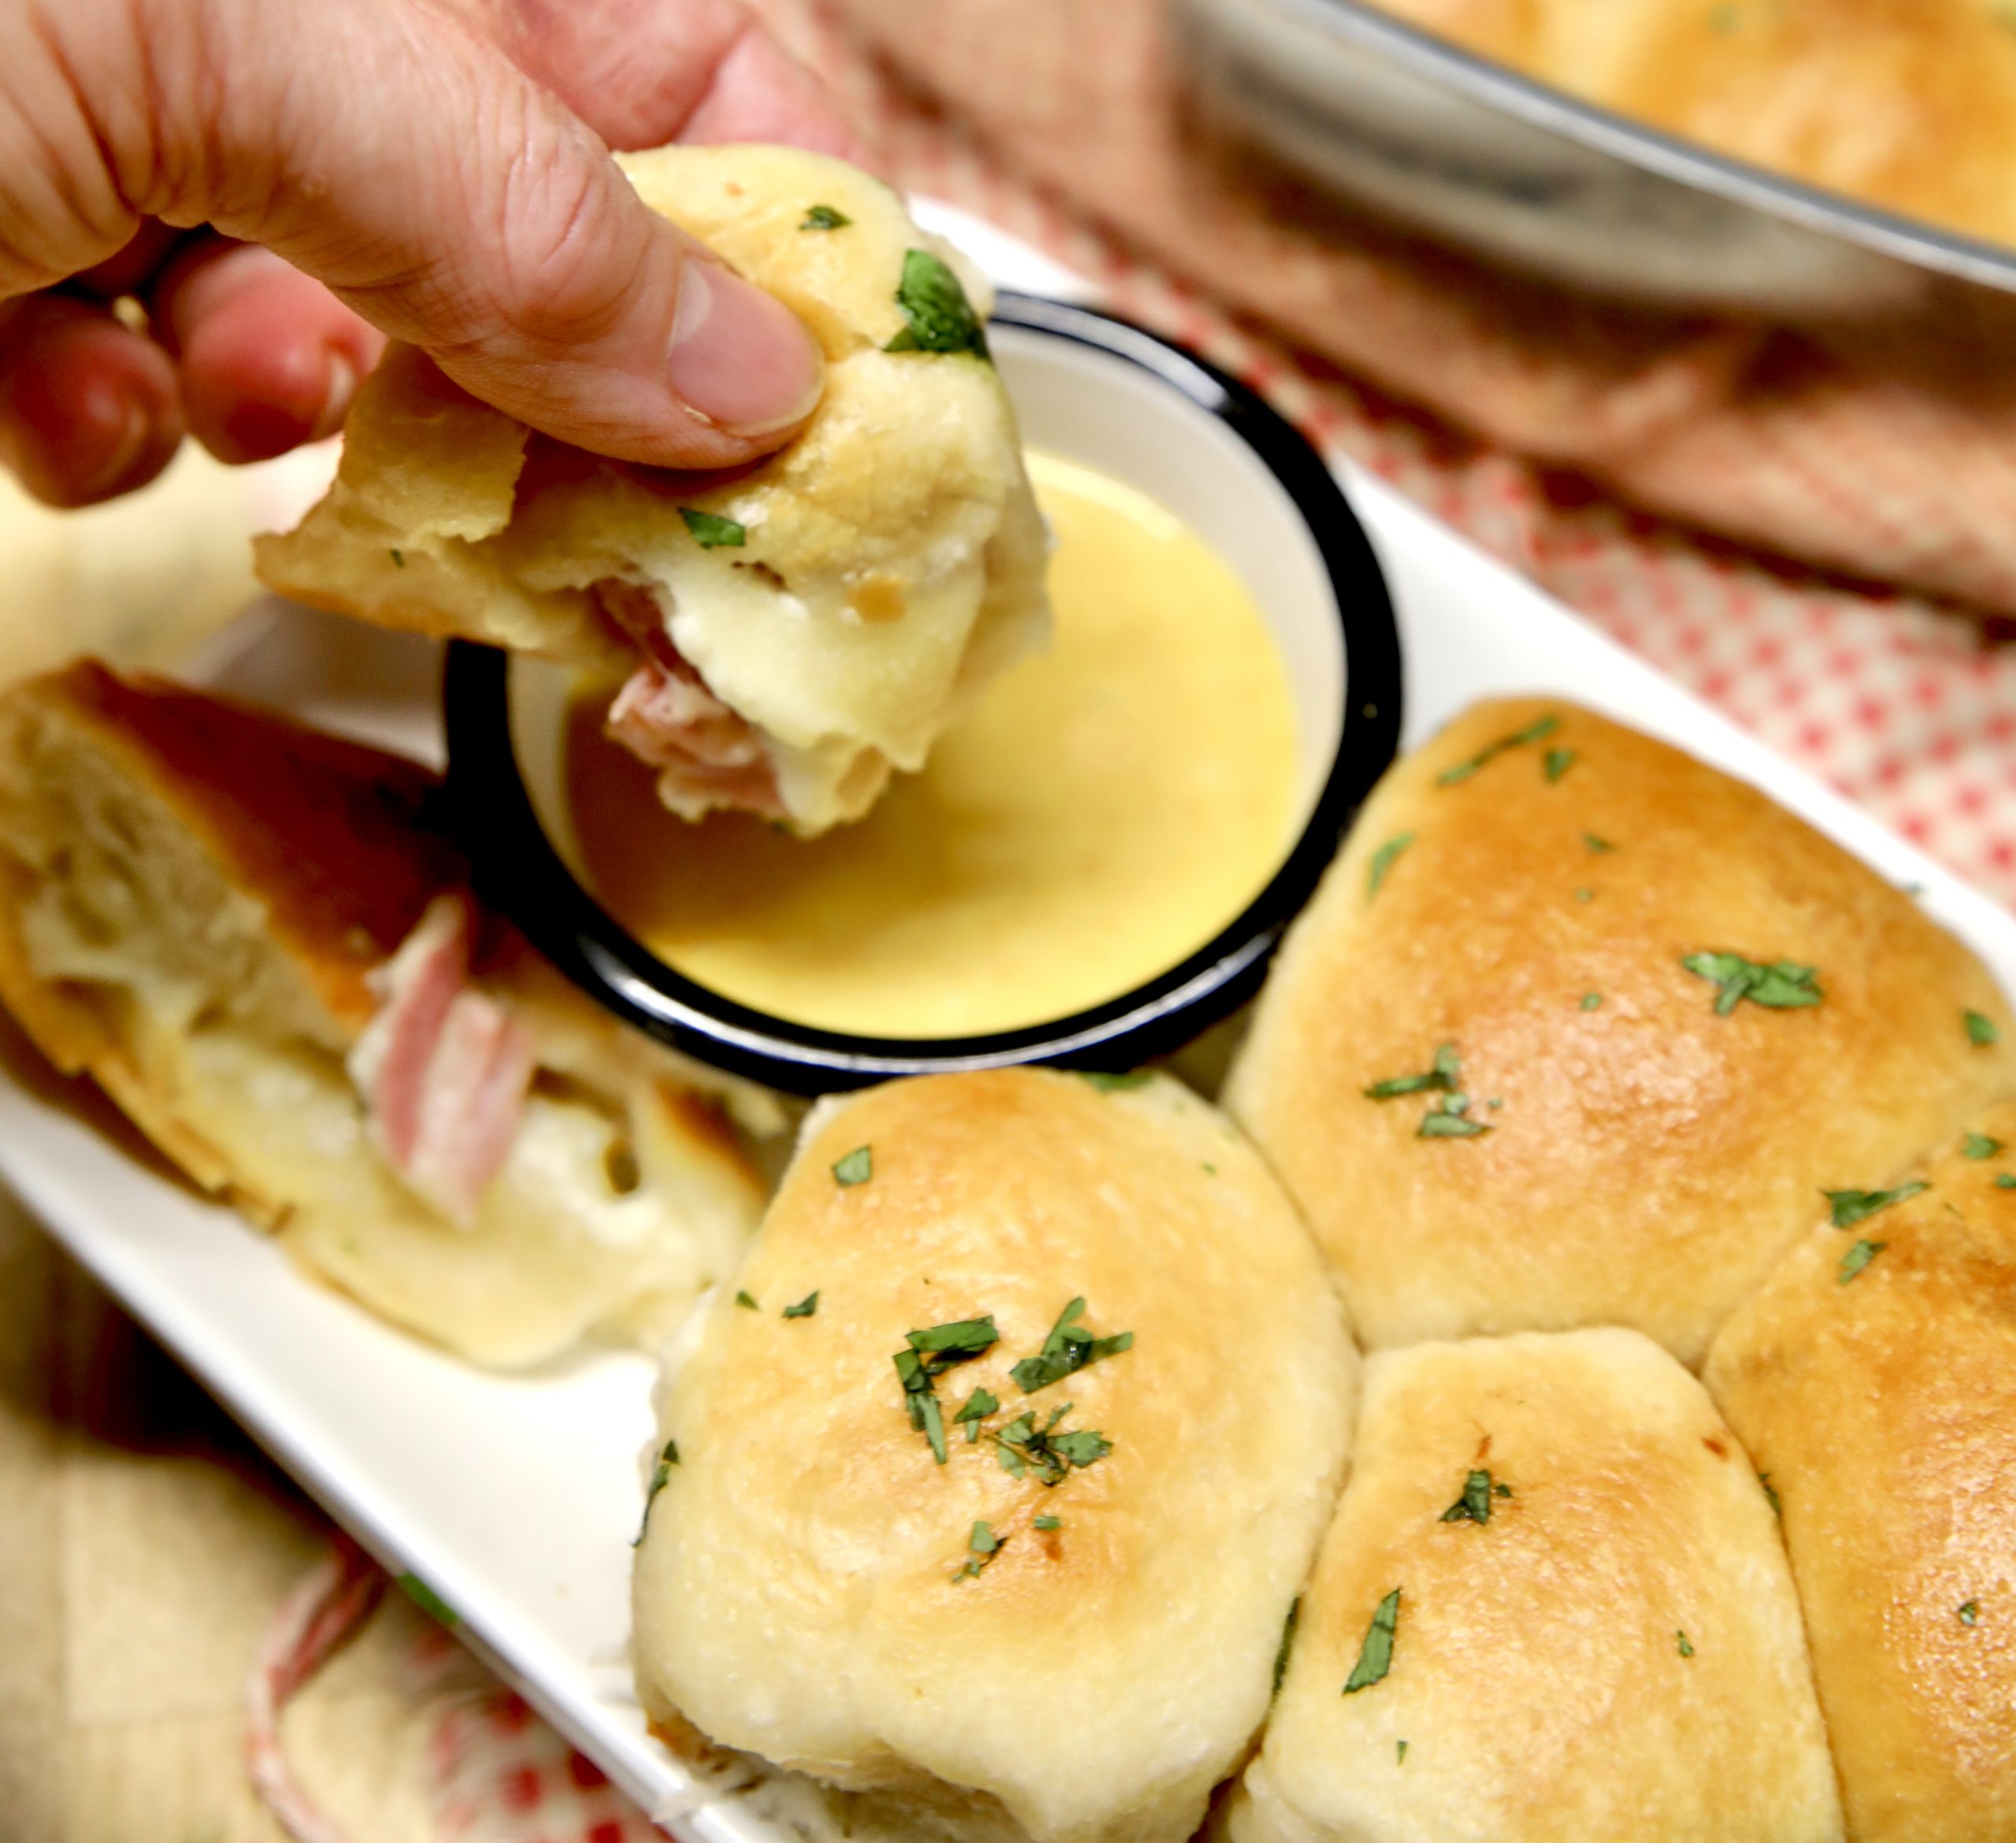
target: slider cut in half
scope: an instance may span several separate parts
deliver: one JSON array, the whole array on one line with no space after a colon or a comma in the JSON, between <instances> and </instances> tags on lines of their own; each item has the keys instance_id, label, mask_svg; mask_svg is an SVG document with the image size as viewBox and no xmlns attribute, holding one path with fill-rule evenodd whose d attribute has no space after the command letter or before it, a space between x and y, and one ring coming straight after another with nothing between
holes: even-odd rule
<instances>
[{"instance_id":1,"label":"slider cut in half","mask_svg":"<svg viewBox=\"0 0 2016 1843\"><path fill-rule=\"evenodd\" d=\"M678 146L621 158L643 198L792 307L811 330L828 362L824 396L804 431L780 452L735 475L680 476L608 462L548 440L461 392L416 352L395 349L358 393L337 483L295 532L258 544L261 578L285 595L378 622L539 653L608 684L611 734L656 770L665 804L690 818L718 806L750 809L811 834L865 812L894 769L919 769L934 738L986 681L1047 633L1046 540L1023 464L1013 413L984 343L987 292L953 251L916 227L894 191L842 161L780 146Z\"/></svg>"},{"instance_id":2,"label":"slider cut in half","mask_svg":"<svg viewBox=\"0 0 2016 1843\"><path fill-rule=\"evenodd\" d=\"M1231 1843L1419 1843L1454 1837L1527 1843L1836 1843L1843 1824L1792 1583L1767 1495L1699 1383L1641 1334L1606 1329L1418 1346L1369 1359L1351 1474L1301 1608L1294 1645L1260 1753L1248 1768L1228 1812Z\"/></svg>"},{"instance_id":3,"label":"slider cut in half","mask_svg":"<svg viewBox=\"0 0 2016 1843\"><path fill-rule=\"evenodd\" d=\"M1388 772L1277 962L1229 1091L1229 1103L1284 1177L1337 1269L1361 1333L1375 1348L1435 1337L1621 1322L1643 1330L1693 1366L1727 1315L1810 1221L1815 1193L1849 1174L1894 1172L2012 1085L2010 1013L1984 967L1910 898L1761 794L1664 744L1562 702L1518 699L1478 705Z\"/></svg>"},{"instance_id":4,"label":"slider cut in half","mask_svg":"<svg viewBox=\"0 0 2016 1843\"><path fill-rule=\"evenodd\" d=\"M1906 1181L1878 1191L1837 1189L1824 1221L1798 1244L1717 1338L1705 1373L1709 1386L1769 1481L1779 1503L1851 1834L1862 1843L1967 1843L2016 1831L2016 1105L1988 1111Z\"/></svg>"},{"instance_id":5,"label":"slider cut in half","mask_svg":"<svg viewBox=\"0 0 2016 1843\"><path fill-rule=\"evenodd\" d=\"M1356 1361L1339 1302L1302 1225L1261 1161L1209 1105L1165 1077L1122 1087L1027 1070L906 1081L816 1109L748 1259L700 1326L696 1348L669 1377L633 1595L639 1693L661 1734L696 1756L710 1743L811 1775L851 1834L1078 1843L1184 1843L1264 1719L1284 1623L1328 1516L1349 1440Z\"/></svg>"},{"instance_id":6,"label":"slider cut in half","mask_svg":"<svg viewBox=\"0 0 2016 1843\"><path fill-rule=\"evenodd\" d=\"M687 1090L669 1055L596 1011L470 898L460 862L422 817L433 779L412 764L158 681L128 681L85 663L0 697L0 999L60 1069L88 1074L189 1177L276 1231L298 1261L391 1319L481 1363L515 1366L552 1356L595 1329L649 1338L669 1329L737 1258L762 1193L718 1110Z\"/></svg>"}]
</instances>

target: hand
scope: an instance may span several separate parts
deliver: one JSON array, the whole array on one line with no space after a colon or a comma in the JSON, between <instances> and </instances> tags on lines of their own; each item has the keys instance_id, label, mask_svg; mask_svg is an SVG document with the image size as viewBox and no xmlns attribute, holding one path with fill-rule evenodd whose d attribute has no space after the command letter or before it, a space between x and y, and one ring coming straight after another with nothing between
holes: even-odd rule
<instances>
[{"instance_id":1,"label":"hand","mask_svg":"<svg viewBox=\"0 0 2016 1843\"><path fill-rule=\"evenodd\" d=\"M794 316L637 201L607 152L672 141L775 140L850 154L853 143L820 87L732 0L0 0L0 459L50 504L84 505L144 484L167 464L186 429L226 462L259 459L334 431L387 335L424 347L464 388L560 439L641 463L688 468L737 465L782 443L812 408L822 378L818 351ZM139 298L146 324L113 310L119 297Z\"/></svg>"}]
</instances>

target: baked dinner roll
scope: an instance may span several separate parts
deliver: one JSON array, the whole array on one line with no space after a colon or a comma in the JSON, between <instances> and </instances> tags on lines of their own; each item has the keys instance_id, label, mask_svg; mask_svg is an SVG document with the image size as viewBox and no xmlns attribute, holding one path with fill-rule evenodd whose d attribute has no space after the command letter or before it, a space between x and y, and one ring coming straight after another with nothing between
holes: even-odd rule
<instances>
[{"instance_id":1,"label":"baked dinner roll","mask_svg":"<svg viewBox=\"0 0 2016 1843\"><path fill-rule=\"evenodd\" d=\"M1791 1581L1766 1494L1702 1388L1670 1357L1635 1332L1603 1329L1414 1347L1369 1359L1350 1480L1302 1604L1290 1657L1262 1745L1233 1797L1228 1819L1232 1843L1414 1843L1458 1837L1510 1843L1818 1843L1842 1836L1841 1817Z\"/></svg>"},{"instance_id":2,"label":"baked dinner roll","mask_svg":"<svg viewBox=\"0 0 2016 1843\"><path fill-rule=\"evenodd\" d=\"M88 1074L190 1177L274 1228L297 1260L385 1316L479 1362L511 1366L546 1359L597 1329L654 1339L681 1321L699 1292L731 1268L761 1207L762 1189L717 1107L690 1091L671 1057L593 1008L469 896L461 863L424 819L433 778L415 766L213 698L83 664L0 696L0 999L59 1068Z\"/></svg>"},{"instance_id":3,"label":"baked dinner roll","mask_svg":"<svg viewBox=\"0 0 2016 1843\"><path fill-rule=\"evenodd\" d=\"M670 1374L634 1583L635 1652L643 1705L664 1733L755 1755L832 1786L850 1835L1182 1843L1263 1719L1284 1624L1328 1516L1348 1443L1356 1360L1338 1300L1302 1224L1258 1158L1210 1106L1167 1077L1109 1081L1025 1070L906 1081L817 1108L746 1263L702 1322L694 1353Z\"/></svg>"},{"instance_id":4,"label":"baked dinner roll","mask_svg":"<svg viewBox=\"0 0 2016 1843\"><path fill-rule=\"evenodd\" d=\"M1643 1329L1692 1365L1729 1311L1804 1226L1822 1187L1882 1185L2011 1081L2010 1011L1981 964L1903 893L1762 795L1666 746L1556 699L1483 703L1396 766L1374 792L1314 903L1290 933L1229 1088L1229 1103L1280 1173L1339 1270L1359 1332L1373 1348L1449 1336L1618 1322Z\"/></svg>"},{"instance_id":5,"label":"baked dinner roll","mask_svg":"<svg viewBox=\"0 0 2016 1843\"><path fill-rule=\"evenodd\" d=\"M620 158L643 198L794 308L820 342L828 365L824 399L803 432L778 454L733 476L653 473L561 447L466 396L415 352L395 350L358 393L337 484L296 532L258 543L259 573L284 595L382 623L543 653L610 682L611 734L658 771L661 797L687 818L720 805L751 808L811 833L866 811L894 769L919 769L934 738L984 682L1047 634L1046 540L1022 461L1013 413L984 341L987 289L948 247L919 229L889 187L838 159L778 146L678 146Z\"/></svg>"},{"instance_id":6,"label":"baked dinner roll","mask_svg":"<svg viewBox=\"0 0 2016 1843\"><path fill-rule=\"evenodd\" d=\"M1716 1339L1705 1374L1709 1385L1777 1495L1850 1826L1858 1843L1974 1843L2016 1833L2016 1105L1986 1113L1903 1185L1875 1193L1845 1190Z\"/></svg>"},{"instance_id":7,"label":"baked dinner roll","mask_svg":"<svg viewBox=\"0 0 2016 1843\"><path fill-rule=\"evenodd\" d=\"M1377 0L1381 9L1579 96L1745 160L1896 210L2004 242L2016 242L2016 46L2002 0Z\"/></svg>"}]
</instances>

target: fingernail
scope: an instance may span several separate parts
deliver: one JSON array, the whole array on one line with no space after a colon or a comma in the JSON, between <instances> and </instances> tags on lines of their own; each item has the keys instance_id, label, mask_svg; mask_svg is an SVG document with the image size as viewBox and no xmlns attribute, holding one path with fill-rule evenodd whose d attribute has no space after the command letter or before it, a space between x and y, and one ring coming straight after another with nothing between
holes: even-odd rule
<instances>
[{"instance_id":1,"label":"fingernail","mask_svg":"<svg viewBox=\"0 0 2016 1843\"><path fill-rule=\"evenodd\" d=\"M148 409L129 396L120 399L118 431L96 467L76 482L78 491L88 499L109 495L125 484L150 443L154 425Z\"/></svg>"},{"instance_id":2,"label":"fingernail","mask_svg":"<svg viewBox=\"0 0 2016 1843\"><path fill-rule=\"evenodd\" d=\"M817 404L824 383L824 359L807 330L787 306L757 287L702 259L690 258L684 264L666 369L670 387L690 409L708 422L733 435L758 437L802 421Z\"/></svg>"},{"instance_id":3,"label":"fingernail","mask_svg":"<svg viewBox=\"0 0 2016 1843\"><path fill-rule=\"evenodd\" d=\"M328 384L322 408L315 418L309 439L317 441L334 435L342 428L354 395L358 379L358 368L343 354L332 350L328 354Z\"/></svg>"}]
</instances>

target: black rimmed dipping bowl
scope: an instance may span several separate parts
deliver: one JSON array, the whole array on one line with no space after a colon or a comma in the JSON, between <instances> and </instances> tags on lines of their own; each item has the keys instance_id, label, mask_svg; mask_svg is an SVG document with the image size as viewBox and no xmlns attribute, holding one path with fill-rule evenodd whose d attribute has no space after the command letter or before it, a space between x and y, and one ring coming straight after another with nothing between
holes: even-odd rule
<instances>
[{"instance_id":1,"label":"black rimmed dipping bowl","mask_svg":"<svg viewBox=\"0 0 2016 1843\"><path fill-rule=\"evenodd\" d=\"M1379 563L1343 494L1307 440L1247 388L1187 351L1133 324L1076 304L1008 295L998 303L989 338L1028 443L1114 477L1158 501L1217 552L1244 582L1282 648L1295 705L1300 745L1295 841L1268 882L1229 925L1180 963L1102 1004L1028 1027L951 1039L868 1036L815 1028L739 1004L676 971L636 940L575 877L542 820L532 783L554 784L561 757L558 698L518 695L513 675L558 669L465 642L451 647L443 685L450 762L447 807L483 896L584 992L617 1016L688 1055L736 1075L802 1096L849 1089L897 1077L1036 1062L1086 1070L1123 1070L1179 1048L1252 995L1285 928L1309 898L1358 805L1395 752L1401 714L1401 666L1392 608Z\"/></svg>"}]
</instances>

